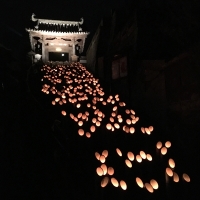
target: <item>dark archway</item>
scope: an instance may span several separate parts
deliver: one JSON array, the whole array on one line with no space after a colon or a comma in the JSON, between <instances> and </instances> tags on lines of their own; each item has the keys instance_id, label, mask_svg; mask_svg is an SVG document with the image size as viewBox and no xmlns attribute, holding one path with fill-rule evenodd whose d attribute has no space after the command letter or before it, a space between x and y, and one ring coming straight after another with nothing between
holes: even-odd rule
<instances>
[{"instance_id":1,"label":"dark archway","mask_svg":"<svg viewBox=\"0 0 200 200\"><path fill-rule=\"evenodd\" d=\"M65 52L49 52L49 60L52 61L69 61L69 54Z\"/></svg>"}]
</instances>

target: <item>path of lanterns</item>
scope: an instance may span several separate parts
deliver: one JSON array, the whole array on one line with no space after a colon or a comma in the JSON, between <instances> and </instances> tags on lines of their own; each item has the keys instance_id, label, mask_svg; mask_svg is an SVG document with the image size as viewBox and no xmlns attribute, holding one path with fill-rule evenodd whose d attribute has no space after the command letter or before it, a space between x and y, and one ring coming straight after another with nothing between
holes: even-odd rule
<instances>
[{"instance_id":1,"label":"path of lanterns","mask_svg":"<svg viewBox=\"0 0 200 200\"><path fill-rule=\"evenodd\" d=\"M106 96L103 89L100 84L98 79L94 78L92 74L82 65L78 63L73 63L69 65L58 65L52 67L45 64L41 70L44 75L42 79L43 83L42 92L52 97L52 105L60 107L60 114L71 119L72 125L76 124L77 130L77 134L90 140L93 138L97 141L96 150L93 157L97 159L96 175L101 179L99 185L103 188L109 184L116 188L120 188L123 190L134 190L134 187L139 187L151 193L156 193L163 184L167 187L171 183L175 184L187 183L191 181L189 175L182 170L179 164L174 161L171 149L172 145L170 141L162 141L150 140L149 137L152 137L155 131L153 126L142 126L138 125L139 119L134 110L127 108L126 103L121 101L118 94L114 95ZM158 176L158 170L163 176ZM124 177L120 176L124 170ZM101 149L103 145L106 149Z\"/></svg>"}]
</instances>

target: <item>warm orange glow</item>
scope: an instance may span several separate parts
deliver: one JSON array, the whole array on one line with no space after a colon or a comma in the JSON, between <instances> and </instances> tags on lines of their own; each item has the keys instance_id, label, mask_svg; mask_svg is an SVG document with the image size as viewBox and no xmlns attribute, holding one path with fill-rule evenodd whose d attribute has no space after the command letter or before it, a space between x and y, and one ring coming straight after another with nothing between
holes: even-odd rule
<instances>
[{"instance_id":1,"label":"warm orange glow","mask_svg":"<svg viewBox=\"0 0 200 200\"><path fill-rule=\"evenodd\" d=\"M129 119L127 119L126 122L129 126L131 124L131 120Z\"/></svg>"},{"instance_id":2,"label":"warm orange glow","mask_svg":"<svg viewBox=\"0 0 200 200\"><path fill-rule=\"evenodd\" d=\"M149 130L152 132L154 130L153 126L149 126Z\"/></svg>"},{"instance_id":3,"label":"warm orange glow","mask_svg":"<svg viewBox=\"0 0 200 200\"><path fill-rule=\"evenodd\" d=\"M134 127L130 127L130 132L132 135L135 131Z\"/></svg>"},{"instance_id":4,"label":"warm orange glow","mask_svg":"<svg viewBox=\"0 0 200 200\"><path fill-rule=\"evenodd\" d=\"M128 126L125 126L125 132L128 133L129 133L130 130Z\"/></svg>"},{"instance_id":5,"label":"warm orange glow","mask_svg":"<svg viewBox=\"0 0 200 200\"><path fill-rule=\"evenodd\" d=\"M127 109L125 110L126 114L130 114L130 110Z\"/></svg>"},{"instance_id":6,"label":"warm orange glow","mask_svg":"<svg viewBox=\"0 0 200 200\"><path fill-rule=\"evenodd\" d=\"M155 192L154 191L153 188L149 183L145 183L145 188L151 193Z\"/></svg>"},{"instance_id":7,"label":"warm orange glow","mask_svg":"<svg viewBox=\"0 0 200 200\"><path fill-rule=\"evenodd\" d=\"M120 149L118 148L116 148L117 155L118 154L121 158L122 154L122 153Z\"/></svg>"},{"instance_id":8,"label":"warm orange glow","mask_svg":"<svg viewBox=\"0 0 200 200\"><path fill-rule=\"evenodd\" d=\"M168 141L165 143L165 147L170 148L171 147L171 143L172 142Z\"/></svg>"},{"instance_id":9,"label":"warm orange glow","mask_svg":"<svg viewBox=\"0 0 200 200\"><path fill-rule=\"evenodd\" d=\"M84 130L83 129L79 129L78 132L79 135L82 136L84 135Z\"/></svg>"},{"instance_id":10,"label":"warm orange glow","mask_svg":"<svg viewBox=\"0 0 200 200\"><path fill-rule=\"evenodd\" d=\"M109 182L109 178L108 177L104 177L102 181L101 182L101 187L106 187Z\"/></svg>"},{"instance_id":11,"label":"warm orange glow","mask_svg":"<svg viewBox=\"0 0 200 200\"><path fill-rule=\"evenodd\" d=\"M105 176L107 172L107 166L104 164L102 164L101 167L103 170Z\"/></svg>"},{"instance_id":12,"label":"warm orange glow","mask_svg":"<svg viewBox=\"0 0 200 200\"><path fill-rule=\"evenodd\" d=\"M108 155L108 151L106 150L105 149L102 153L102 155L106 158Z\"/></svg>"},{"instance_id":13,"label":"warm orange glow","mask_svg":"<svg viewBox=\"0 0 200 200\"><path fill-rule=\"evenodd\" d=\"M117 130L118 129L120 128L119 124L115 123L114 126Z\"/></svg>"},{"instance_id":14,"label":"warm orange glow","mask_svg":"<svg viewBox=\"0 0 200 200\"><path fill-rule=\"evenodd\" d=\"M114 178L111 178L111 183L112 183L114 187L118 187L119 185L118 181Z\"/></svg>"},{"instance_id":15,"label":"warm orange glow","mask_svg":"<svg viewBox=\"0 0 200 200\"><path fill-rule=\"evenodd\" d=\"M127 155L128 159L132 161L134 160L134 154L132 152L128 152Z\"/></svg>"},{"instance_id":16,"label":"warm orange glow","mask_svg":"<svg viewBox=\"0 0 200 200\"><path fill-rule=\"evenodd\" d=\"M144 186L143 182L142 181L138 176L136 179L136 181L137 185L141 188L145 187Z\"/></svg>"},{"instance_id":17,"label":"warm orange glow","mask_svg":"<svg viewBox=\"0 0 200 200\"><path fill-rule=\"evenodd\" d=\"M62 110L64 111L61 112L63 116L66 116L66 111Z\"/></svg>"},{"instance_id":18,"label":"warm orange glow","mask_svg":"<svg viewBox=\"0 0 200 200\"><path fill-rule=\"evenodd\" d=\"M173 159L169 159L168 163L171 168L174 168L175 167L175 163Z\"/></svg>"},{"instance_id":19,"label":"warm orange glow","mask_svg":"<svg viewBox=\"0 0 200 200\"><path fill-rule=\"evenodd\" d=\"M108 167L107 173L112 176L114 173L114 169L112 167Z\"/></svg>"},{"instance_id":20,"label":"warm orange glow","mask_svg":"<svg viewBox=\"0 0 200 200\"><path fill-rule=\"evenodd\" d=\"M130 168L132 168L132 162L131 164L130 160L126 159L125 161L126 165Z\"/></svg>"},{"instance_id":21,"label":"warm orange glow","mask_svg":"<svg viewBox=\"0 0 200 200\"><path fill-rule=\"evenodd\" d=\"M88 131L86 134L87 139L88 138L92 137L91 136L91 135Z\"/></svg>"},{"instance_id":22,"label":"warm orange glow","mask_svg":"<svg viewBox=\"0 0 200 200\"><path fill-rule=\"evenodd\" d=\"M95 156L98 161L100 158L100 154L97 152L95 152Z\"/></svg>"},{"instance_id":23,"label":"warm orange glow","mask_svg":"<svg viewBox=\"0 0 200 200\"><path fill-rule=\"evenodd\" d=\"M83 124L83 121L79 121L78 124L80 126L84 125Z\"/></svg>"},{"instance_id":24,"label":"warm orange glow","mask_svg":"<svg viewBox=\"0 0 200 200\"><path fill-rule=\"evenodd\" d=\"M152 161L152 156L149 154L147 154L147 160Z\"/></svg>"},{"instance_id":25,"label":"warm orange glow","mask_svg":"<svg viewBox=\"0 0 200 200\"><path fill-rule=\"evenodd\" d=\"M162 147L162 142L159 141L159 143L158 141L156 145L157 149L161 149Z\"/></svg>"},{"instance_id":26,"label":"warm orange glow","mask_svg":"<svg viewBox=\"0 0 200 200\"><path fill-rule=\"evenodd\" d=\"M82 113L79 113L77 117L80 118L82 117Z\"/></svg>"},{"instance_id":27,"label":"warm orange glow","mask_svg":"<svg viewBox=\"0 0 200 200\"><path fill-rule=\"evenodd\" d=\"M190 182L190 179L189 174L188 176L185 172L183 175L183 180L187 182Z\"/></svg>"},{"instance_id":28,"label":"warm orange glow","mask_svg":"<svg viewBox=\"0 0 200 200\"><path fill-rule=\"evenodd\" d=\"M141 159L146 159L146 155L144 151L140 151L140 156L143 158Z\"/></svg>"},{"instance_id":29,"label":"warm orange glow","mask_svg":"<svg viewBox=\"0 0 200 200\"><path fill-rule=\"evenodd\" d=\"M92 125L90 128L91 133L92 132L95 132L96 129L95 126Z\"/></svg>"},{"instance_id":30,"label":"warm orange glow","mask_svg":"<svg viewBox=\"0 0 200 200\"><path fill-rule=\"evenodd\" d=\"M115 106L114 108L113 106L113 111L116 111L117 110L117 106Z\"/></svg>"},{"instance_id":31,"label":"warm orange glow","mask_svg":"<svg viewBox=\"0 0 200 200\"><path fill-rule=\"evenodd\" d=\"M52 105L55 105L57 103L54 101L52 101Z\"/></svg>"},{"instance_id":32,"label":"warm orange glow","mask_svg":"<svg viewBox=\"0 0 200 200\"><path fill-rule=\"evenodd\" d=\"M125 181L121 180L120 183L121 188L124 190L128 189L127 188L127 185Z\"/></svg>"},{"instance_id":33,"label":"warm orange glow","mask_svg":"<svg viewBox=\"0 0 200 200\"><path fill-rule=\"evenodd\" d=\"M81 104L77 104L77 106L75 107L80 108L81 106Z\"/></svg>"},{"instance_id":34,"label":"warm orange glow","mask_svg":"<svg viewBox=\"0 0 200 200\"><path fill-rule=\"evenodd\" d=\"M97 128L98 127L102 124L98 121L96 123Z\"/></svg>"},{"instance_id":35,"label":"warm orange glow","mask_svg":"<svg viewBox=\"0 0 200 200\"><path fill-rule=\"evenodd\" d=\"M118 122L121 123L123 122L123 119L122 118L118 118Z\"/></svg>"},{"instance_id":36,"label":"warm orange glow","mask_svg":"<svg viewBox=\"0 0 200 200\"><path fill-rule=\"evenodd\" d=\"M179 177L177 173L175 172L173 172L173 181L175 182L179 182Z\"/></svg>"},{"instance_id":37,"label":"warm orange glow","mask_svg":"<svg viewBox=\"0 0 200 200\"><path fill-rule=\"evenodd\" d=\"M170 168L166 168L166 174L171 177L173 176L173 172Z\"/></svg>"},{"instance_id":38,"label":"warm orange glow","mask_svg":"<svg viewBox=\"0 0 200 200\"><path fill-rule=\"evenodd\" d=\"M140 155L137 155L136 158L137 162L141 163L142 161L142 159Z\"/></svg>"},{"instance_id":39,"label":"warm orange glow","mask_svg":"<svg viewBox=\"0 0 200 200\"><path fill-rule=\"evenodd\" d=\"M97 119L95 118L93 118L92 121L94 123L96 123Z\"/></svg>"},{"instance_id":40,"label":"warm orange glow","mask_svg":"<svg viewBox=\"0 0 200 200\"><path fill-rule=\"evenodd\" d=\"M107 124L106 127L109 131L110 130L112 129L112 125L111 124Z\"/></svg>"},{"instance_id":41,"label":"warm orange glow","mask_svg":"<svg viewBox=\"0 0 200 200\"><path fill-rule=\"evenodd\" d=\"M150 130L147 128L145 128L145 132L149 135L151 134Z\"/></svg>"},{"instance_id":42,"label":"warm orange glow","mask_svg":"<svg viewBox=\"0 0 200 200\"><path fill-rule=\"evenodd\" d=\"M145 133L145 129L146 128L142 127L141 128L142 133L146 134Z\"/></svg>"},{"instance_id":43,"label":"warm orange glow","mask_svg":"<svg viewBox=\"0 0 200 200\"><path fill-rule=\"evenodd\" d=\"M102 174L104 173L102 168L100 167L99 166L96 170L97 174L100 176L104 175Z\"/></svg>"},{"instance_id":44,"label":"warm orange glow","mask_svg":"<svg viewBox=\"0 0 200 200\"><path fill-rule=\"evenodd\" d=\"M158 189L159 186L158 185L157 181L153 179L150 181L150 183L153 188L154 189Z\"/></svg>"},{"instance_id":45,"label":"warm orange glow","mask_svg":"<svg viewBox=\"0 0 200 200\"><path fill-rule=\"evenodd\" d=\"M167 152L167 148L166 147L162 147L161 152L162 155L166 155Z\"/></svg>"},{"instance_id":46,"label":"warm orange glow","mask_svg":"<svg viewBox=\"0 0 200 200\"><path fill-rule=\"evenodd\" d=\"M101 155L99 159L101 163L105 163L105 159L106 161L105 156Z\"/></svg>"}]
</instances>

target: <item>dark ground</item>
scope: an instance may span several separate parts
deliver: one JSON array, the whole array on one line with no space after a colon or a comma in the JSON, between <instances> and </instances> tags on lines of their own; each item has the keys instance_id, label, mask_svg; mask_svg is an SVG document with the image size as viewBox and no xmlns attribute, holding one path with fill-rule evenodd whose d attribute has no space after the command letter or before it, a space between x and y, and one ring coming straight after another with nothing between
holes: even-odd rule
<instances>
[{"instance_id":1,"label":"dark ground","mask_svg":"<svg viewBox=\"0 0 200 200\"><path fill-rule=\"evenodd\" d=\"M164 183L161 183L161 189L160 193L151 195L147 192L142 193L140 188L129 190L125 193L110 186L104 189L100 188L100 183L101 179L98 178L95 171L98 165L93 153L98 150L100 151L107 147L109 152L113 150L114 144L119 144L115 141L108 143L101 138L98 140L95 138L90 140L84 139L77 135L77 127L67 118L62 117L51 105L51 101L41 91L40 73L31 73L28 83L29 87L22 82L17 81L7 87L1 94L1 156L2 154L1 163L2 168L1 173L1 199L63 199L84 199L133 199L159 199L199 199L197 195L199 183L195 183L198 177L197 173L198 147L198 142L193 138L188 142L187 129L183 136L175 137L176 133L169 133L169 137L172 142L177 142L173 148L174 158L178 160L181 173L183 164L185 169L190 175L192 181L189 186L185 184L171 188L166 192L164 188ZM61 120L61 125L53 131L52 127L56 119ZM149 170L154 174L158 173L159 167L155 166ZM145 119L141 123L150 124L139 112L138 117ZM115 163L120 169L121 164L114 160L111 164ZM134 143L137 148L145 144ZM130 179L129 175L126 170L125 178ZM126 149L126 144L123 144L121 149ZM141 175L147 172L140 171ZM165 139L166 135L159 137ZM193 132L198 131L193 128ZM162 129L158 128L157 132ZM148 143L147 139L144 143Z\"/></svg>"}]
</instances>

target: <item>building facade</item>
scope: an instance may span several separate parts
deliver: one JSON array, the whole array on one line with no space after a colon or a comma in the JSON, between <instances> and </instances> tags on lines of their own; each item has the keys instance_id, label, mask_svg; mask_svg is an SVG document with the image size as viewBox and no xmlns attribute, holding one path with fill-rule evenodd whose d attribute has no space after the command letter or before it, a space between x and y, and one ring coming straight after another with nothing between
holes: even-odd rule
<instances>
[{"instance_id":1,"label":"building facade","mask_svg":"<svg viewBox=\"0 0 200 200\"><path fill-rule=\"evenodd\" d=\"M34 23L34 27L26 29L29 34L30 42L32 50L37 54L41 55L43 62L52 61L77 61L84 49L85 41L89 32L83 30L83 25L84 21L82 17L80 21L65 21L57 20L43 19L35 18L35 14L33 14L31 19Z\"/></svg>"}]
</instances>

